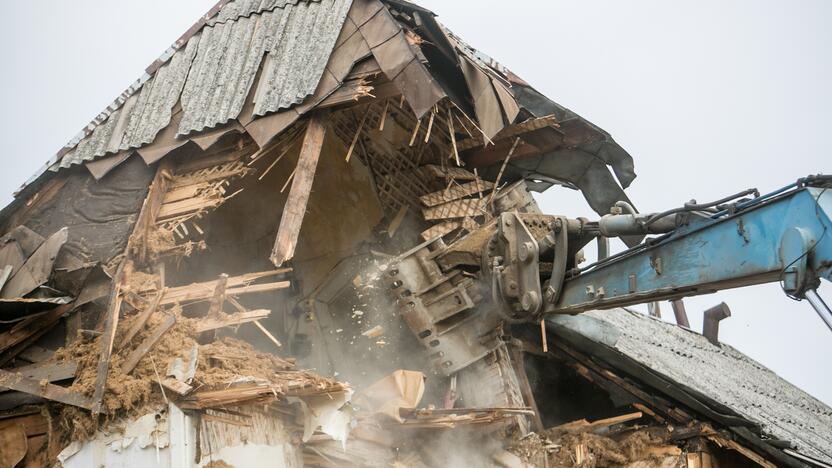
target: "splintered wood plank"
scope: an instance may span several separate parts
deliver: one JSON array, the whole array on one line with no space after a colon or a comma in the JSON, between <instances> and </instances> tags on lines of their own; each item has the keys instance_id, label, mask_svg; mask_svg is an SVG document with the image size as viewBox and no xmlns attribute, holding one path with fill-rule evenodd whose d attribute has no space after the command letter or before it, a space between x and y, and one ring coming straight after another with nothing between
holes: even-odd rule
<instances>
[{"instance_id":1,"label":"splintered wood plank","mask_svg":"<svg viewBox=\"0 0 832 468\"><path fill-rule=\"evenodd\" d=\"M434 238L443 236L462 226L462 222L458 221L448 221L435 225L428 229L424 231L420 234L422 238L427 241Z\"/></svg>"},{"instance_id":2,"label":"splintered wood plank","mask_svg":"<svg viewBox=\"0 0 832 468\"><path fill-rule=\"evenodd\" d=\"M485 213L486 199L463 199L450 202L423 210L424 220L441 220L481 216Z\"/></svg>"},{"instance_id":3,"label":"splintered wood plank","mask_svg":"<svg viewBox=\"0 0 832 468\"><path fill-rule=\"evenodd\" d=\"M270 259L275 266L279 267L293 257L312 186L326 131L324 114L313 114L309 121L295 171L295 174L289 194L285 203L274 246Z\"/></svg>"},{"instance_id":4,"label":"splintered wood plank","mask_svg":"<svg viewBox=\"0 0 832 468\"><path fill-rule=\"evenodd\" d=\"M7 369L8 371L20 374L27 378L39 381L45 380L53 382L70 379L75 377L77 369L77 362L73 361L65 361L67 362L32 364L32 365ZM0 392L7 390L0 387Z\"/></svg>"},{"instance_id":5,"label":"splintered wood plank","mask_svg":"<svg viewBox=\"0 0 832 468\"><path fill-rule=\"evenodd\" d=\"M53 384L48 383L42 384L40 381L23 376L23 374L0 370L0 387L5 387L14 390L38 396L42 398L51 400L86 409L90 409L92 405L91 400L81 394Z\"/></svg>"},{"instance_id":6,"label":"splintered wood plank","mask_svg":"<svg viewBox=\"0 0 832 468\"><path fill-rule=\"evenodd\" d=\"M443 167L435 165L427 165L423 167L428 173L430 175L437 178L452 178L458 180L475 180L477 177L471 172L460 167Z\"/></svg>"},{"instance_id":7,"label":"splintered wood plank","mask_svg":"<svg viewBox=\"0 0 832 468\"><path fill-rule=\"evenodd\" d=\"M254 322L260 319L266 318L270 315L271 311L266 309L255 310L226 315L221 317L215 317L203 319L197 324L196 329L199 333L226 327L234 326L250 322Z\"/></svg>"},{"instance_id":8,"label":"splintered wood plank","mask_svg":"<svg viewBox=\"0 0 832 468\"><path fill-rule=\"evenodd\" d=\"M0 353L2 353L2 357L0 357L0 365L4 364L24 350L19 345L37 338L41 336L51 329L66 312L71 309L72 303L59 306L46 314L28 318L15 324L13 327L0 335Z\"/></svg>"},{"instance_id":9,"label":"splintered wood plank","mask_svg":"<svg viewBox=\"0 0 832 468\"><path fill-rule=\"evenodd\" d=\"M124 374L129 374L135 367L138 363L163 336L171 328L175 325L176 321L175 316L169 314L163 322L156 327L153 331L127 358L122 366L121 371Z\"/></svg>"},{"instance_id":10,"label":"splintered wood plank","mask_svg":"<svg viewBox=\"0 0 832 468\"><path fill-rule=\"evenodd\" d=\"M486 181L474 181L459 185L453 185L447 189L443 189L420 197L420 201L426 206L430 207L462 198L481 192L485 192L493 187L493 183Z\"/></svg>"},{"instance_id":11,"label":"splintered wood plank","mask_svg":"<svg viewBox=\"0 0 832 468\"><path fill-rule=\"evenodd\" d=\"M150 305L138 314L129 330L122 340L118 348L121 349L129 345L132 340L141 330L145 325L149 319L157 309L164 294L165 294L166 288L159 291L154 298Z\"/></svg>"}]
</instances>

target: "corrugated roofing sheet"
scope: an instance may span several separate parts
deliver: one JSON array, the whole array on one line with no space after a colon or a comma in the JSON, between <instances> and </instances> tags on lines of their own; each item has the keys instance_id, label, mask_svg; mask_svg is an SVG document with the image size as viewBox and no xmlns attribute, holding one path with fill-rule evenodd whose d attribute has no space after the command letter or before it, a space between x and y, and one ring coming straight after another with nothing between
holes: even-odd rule
<instances>
[{"instance_id":1,"label":"corrugated roofing sheet","mask_svg":"<svg viewBox=\"0 0 832 468\"><path fill-rule=\"evenodd\" d=\"M352 0L322 0L318 2L283 3L283 7L207 27L203 31L199 49L190 74L182 94L183 117L178 131L182 135L213 127L238 117L265 53L265 60L255 99L255 115L262 115L297 104L315 91L350 6Z\"/></svg>"},{"instance_id":2,"label":"corrugated roofing sheet","mask_svg":"<svg viewBox=\"0 0 832 468\"><path fill-rule=\"evenodd\" d=\"M226 4L215 17L208 21L207 25L212 25L222 23L242 17L247 17L255 14L273 10L277 8L284 8L287 4L296 5L300 0L237 0ZM306 0L314 2L319 0Z\"/></svg>"},{"instance_id":3,"label":"corrugated roofing sheet","mask_svg":"<svg viewBox=\"0 0 832 468\"><path fill-rule=\"evenodd\" d=\"M291 8L286 8L280 23L285 26L275 34L274 39L271 43L255 97L255 105L254 114L260 116L299 103L314 92L322 75L352 2L352 0L323 0L319 3L299 4Z\"/></svg>"},{"instance_id":4,"label":"corrugated roofing sheet","mask_svg":"<svg viewBox=\"0 0 832 468\"><path fill-rule=\"evenodd\" d=\"M152 142L158 132L170 123L172 109L181 96L183 112L178 133L186 134L211 128L238 117L264 56L266 70L259 86L255 115L261 115L290 107L313 93L320 79L351 4L351 0L241 0L224 5L217 16L189 40L186 47L175 52L169 61L142 83L139 92L132 94L87 136L83 138L52 168L66 167Z\"/></svg>"},{"instance_id":5,"label":"corrugated roofing sheet","mask_svg":"<svg viewBox=\"0 0 832 468\"><path fill-rule=\"evenodd\" d=\"M619 310L589 312L575 317L559 316L552 320L556 327L564 327L597 343L610 347L622 355L636 361L682 386L698 392L761 425L764 432L775 438L793 442L800 452L832 464L832 409L732 347L725 344L713 345L703 336L669 323L634 312Z\"/></svg>"},{"instance_id":6,"label":"corrugated roofing sheet","mask_svg":"<svg viewBox=\"0 0 832 468\"><path fill-rule=\"evenodd\" d=\"M122 150L138 147L152 141L158 132L170 122L172 108L177 102L199 42L199 35L191 38L186 47L174 54L171 60L163 66L148 80L143 84L139 93L133 95L118 109L112 112L106 120L95 128L91 134L80 141L75 148L63 156L59 166L63 168Z\"/></svg>"}]
</instances>

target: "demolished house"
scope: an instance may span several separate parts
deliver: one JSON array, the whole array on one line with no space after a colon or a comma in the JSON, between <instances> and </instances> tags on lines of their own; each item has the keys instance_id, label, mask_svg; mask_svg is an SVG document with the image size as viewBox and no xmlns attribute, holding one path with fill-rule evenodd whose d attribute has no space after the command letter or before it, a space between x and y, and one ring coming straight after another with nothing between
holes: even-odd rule
<instances>
[{"instance_id":1,"label":"demolished house","mask_svg":"<svg viewBox=\"0 0 832 468\"><path fill-rule=\"evenodd\" d=\"M0 218L0 411L0 466L415 466L682 466L831 466L832 410L737 351L683 327L622 309L559 317L532 326L501 315L480 269L490 260L491 229L500 213L520 212L532 235L543 238L552 220L541 213L530 191L579 189L597 214L608 213L635 176L632 159L607 133L545 97L505 67L463 42L425 9L402 0L221 0L17 193Z\"/></svg>"}]
</instances>

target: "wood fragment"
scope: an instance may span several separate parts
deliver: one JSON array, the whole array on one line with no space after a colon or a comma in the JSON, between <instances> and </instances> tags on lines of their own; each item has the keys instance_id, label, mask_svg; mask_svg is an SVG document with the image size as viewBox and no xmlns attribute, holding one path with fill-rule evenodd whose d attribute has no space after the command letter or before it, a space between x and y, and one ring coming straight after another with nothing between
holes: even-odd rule
<instances>
[{"instance_id":1,"label":"wood fragment","mask_svg":"<svg viewBox=\"0 0 832 468\"><path fill-rule=\"evenodd\" d=\"M296 168L292 170L292 171L282 187L281 186L280 193L283 193L289 185L293 180L296 172Z\"/></svg>"},{"instance_id":2,"label":"wood fragment","mask_svg":"<svg viewBox=\"0 0 832 468\"><path fill-rule=\"evenodd\" d=\"M27 318L17 323L10 329L0 334L0 353L3 353L0 365L4 364L9 361L24 349L13 349L25 342L43 335L55 325L65 313L72 309L73 303L58 306L45 314ZM10 356L11 353L15 354Z\"/></svg>"},{"instance_id":3,"label":"wood fragment","mask_svg":"<svg viewBox=\"0 0 832 468\"><path fill-rule=\"evenodd\" d=\"M419 130L421 126L421 120L420 118L417 122L416 126L415 126L410 139L408 146L411 147L413 146L416 140L418 133Z\"/></svg>"},{"instance_id":4,"label":"wood fragment","mask_svg":"<svg viewBox=\"0 0 832 468\"><path fill-rule=\"evenodd\" d=\"M216 280L207 282L193 283L188 285L168 288L163 295L159 305L169 305L177 302L181 303L191 301L211 298L216 287ZM292 272L292 268L283 268L262 272L250 273L228 278L226 286L226 299L231 294L241 294L240 288L248 286L255 281L265 278L276 276L281 276ZM289 287L289 282L281 282L277 284ZM274 286L274 289L280 289L282 286Z\"/></svg>"},{"instance_id":5,"label":"wood fragment","mask_svg":"<svg viewBox=\"0 0 832 468\"><path fill-rule=\"evenodd\" d=\"M515 140L504 160L496 178L494 184L495 187L499 187L502 176L509 161L521 140L518 136ZM488 202L488 206L493 206L493 201L498 191L499 190L495 188L492 192Z\"/></svg>"},{"instance_id":6,"label":"wood fragment","mask_svg":"<svg viewBox=\"0 0 832 468\"><path fill-rule=\"evenodd\" d=\"M181 396L184 396L191 392L194 389L189 385L180 381L173 377L167 377L163 379L162 378L161 383L162 387Z\"/></svg>"},{"instance_id":7,"label":"wood fragment","mask_svg":"<svg viewBox=\"0 0 832 468\"><path fill-rule=\"evenodd\" d=\"M370 113L372 106L368 105L359 123L353 138L349 147L345 159L346 162L349 162L352 154L354 150L359 138L362 131L367 118Z\"/></svg>"},{"instance_id":8,"label":"wood fragment","mask_svg":"<svg viewBox=\"0 0 832 468\"><path fill-rule=\"evenodd\" d=\"M587 420L583 419L559 425L552 428L554 430L570 432L593 432L613 425L635 420L643 417L641 412L631 413L589 422Z\"/></svg>"},{"instance_id":9,"label":"wood fragment","mask_svg":"<svg viewBox=\"0 0 832 468\"><path fill-rule=\"evenodd\" d=\"M129 374L139 362L162 337L171 328L176 324L176 317L172 315L168 315L164 321L156 327L148 337L127 357L122 365L121 370L122 374Z\"/></svg>"},{"instance_id":10,"label":"wood fragment","mask_svg":"<svg viewBox=\"0 0 832 468\"><path fill-rule=\"evenodd\" d=\"M288 152L294 145L295 141L290 141L292 142L287 143L286 147L275 159L263 172L259 177L258 175L258 181L262 181L271 170Z\"/></svg>"},{"instance_id":11,"label":"wood fragment","mask_svg":"<svg viewBox=\"0 0 832 468\"><path fill-rule=\"evenodd\" d=\"M254 320L252 323L274 344L279 348L282 348L282 343L267 330L258 320Z\"/></svg>"},{"instance_id":12,"label":"wood fragment","mask_svg":"<svg viewBox=\"0 0 832 468\"><path fill-rule=\"evenodd\" d=\"M547 335L546 330L545 319L541 319L540 322L541 339L543 352L548 354L548 348Z\"/></svg>"},{"instance_id":13,"label":"wood fragment","mask_svg":"<svg viewBox=\"0 0 832 468\"><path fill-rule=\"evenodd\" d=\"M92 408L92 401L88 398L77 392L49 383L45 383L25 377L21 374L4 370L0 370L0 387L8 388L14 390L38 396L42 398L86 409Z\"/></svg>"},{"instance_id":14,"label":"wood fragment","mask_svg":"<svg viewBox=\"0 0 832 468\"><path fill-rule=\"evenodd\" d=\"M453 151L453 155L457 166L461 166L461 164L457 147L457 144L453 122L453 120L451 117L451 111L449 108L448 112L448 116L447 120L449 133Z\"/></svg>"},{"instance_id":15,"label":"wood fragment","mask_svg":"<svg viewBox=\"0 0 832 468\"><path fill-rule=\"evenodd\" d=\"M196 325L196 331L200 333L226 327L235 326L269 317L271 311L266 309L251 310L253 311L240 312L233 314L229 314L219 317L203 319Z\"/></svg>"},{"instance_id":16,"label":"wood fragment","mask_svg":"<svg viewBox=\"0 0 832 468\"><path fill-rule=\"evenodd\" d=\"M275 266L279 267L294 256L297 241L301 226L306 210L318 161L323 144L326 131L324 114L316 113L310 118L296 168L296 174L284 207L273 250L270 259Z\"/></svg>"},{"instance_id":17,"label":"wood fragment","mask_svg":"<svg viewBox=\"0 0 832 468\"><path fill-rule=\"evenodd\" d=\"M403 221L408 210L407 205L403 205L398 211L391 221L387 228L388 235L391 239L393 237Z\"/></svg>"},{"instance_id":18,"label":"wood fragment","mask_svg":"<svg viewBox=\"0 0 832 468\"><path fill-rule=\"evenodd\" d=\"M381 115L379 127L379 131L383 131L385 126L386 119L389 107L389 100L385 100L385 104Z\"/></svg>"},{"instance_id":19,"label":"wood fragment","mask_svg":"<svg viewBox=\"0 0 832 468\"><path fill-rule=\"evenodd\" d=\"M131 327L119 344L118 349L122 349L128 346L135 336L142 330L149 319L157 309L163 296L166 292L166 288L159 291L154 297L150 305L137 315L133 322Z\"/></svg>"},{"instance_id":20,"label":"wood fragment","mask_svg":"<svg viewBox=\"0 0 832 468\"><path fill-rule=\"evenodd\" d=\"M428 143L430 139L431 133L432 128L436 112L435 108L431 111L424 139L424 143Z\"/></svg>"}]
</instances>

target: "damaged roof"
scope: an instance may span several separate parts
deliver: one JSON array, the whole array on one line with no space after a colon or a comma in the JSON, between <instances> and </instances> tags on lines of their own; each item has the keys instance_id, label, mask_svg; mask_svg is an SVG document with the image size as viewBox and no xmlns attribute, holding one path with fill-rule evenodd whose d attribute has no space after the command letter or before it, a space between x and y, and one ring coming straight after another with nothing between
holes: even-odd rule
<instances>
[{"instance_id":1,"label":"damaged roof","mask_svg":"<svg viewBox=\"0 0 832 468\"><path fill-rule=\"evenodd\" d=\"M759 426L765 439L789 441L798 453L826 463L832 463L832 409L762 365L727 344L713 345L702 335L670 323L629 310L619 309L610 311L591 311L578 316L558 316L551 319L550 331L565 339L578 348L643 381L650 381L648 374L654 374L652 381L665 383L656 389L677 400L697 401L712 411L716 417L723 416L731 426L740 426L742 422L728 415L733 415Z\"/></svg>"},{"instance_id":2,"label":"damaged roof","mask_svg":"<svg viewBox=\"0 0 832 468\"><path fill-rule=\"evenodd\" d=\"M136 152L150 165L191 140L204 149L226 132L247 133L262 148L277 134L342 86L354 64L368 57L375 59L386 77L404 97L419 119L446 97L460 111L476 119L485 139L478 144L492 148L475 157L470 150L478 145L464 145L469 154L460 155L467 165L480 168L485 177L494 177L513 137L500 131L507 126L536 119L553 119L545 128L536 128L517 152L506 171L507 182L522 178L537 182L532 187L540 192L555 183L582 191L593 209L604 214L617 200L629 201L623 191L635 177L632 158L606 133L578 115L546 98L509 70L466 43L437 21L433 12L404 1L352 0L220 0L120 95L22 187L19 194L36 180L50 177L48 173L84 164L97 180ZM459 80L468 86L459 89Z\"/></svg>"}]
</instances>

